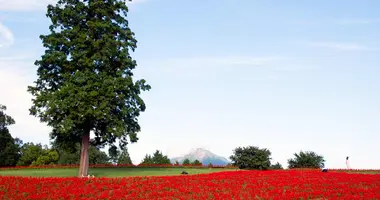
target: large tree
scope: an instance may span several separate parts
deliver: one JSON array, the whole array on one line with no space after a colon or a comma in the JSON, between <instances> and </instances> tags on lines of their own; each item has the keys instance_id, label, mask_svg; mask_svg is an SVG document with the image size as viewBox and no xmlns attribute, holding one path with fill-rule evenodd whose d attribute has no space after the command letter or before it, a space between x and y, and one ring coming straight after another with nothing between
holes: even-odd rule
<instances>
[{"instance_id":1,"label":"large tree","mask_svg":"<svg viewBox=\"0 0 380 200\"><path fill-rule=\"evenodd\" d=\"M47 17L51 19L50 34L40 36L46 49L40 60L34 62L38 67L37 73L38 77L33 86L29 86L28 90L33 96L33 105L30 110L31 114L40 118L41 122L46 122L52 129L51 138L59 143L73 146L76 142L81 142L81 158L79 172L79 177L88 175L89 156L88 151L90 143L95 146L114 145L117 139L123 148L128 142L138 142L137 134L140 130L137 117L145 110L145 104L140 95L141 91L149 90L150 88L143 79L134 81L132 71L137 65L130 55L130 51L135 51L137 41L128 24L127 16L128 8L124 0L59 0L56 5L49 5L47 9ZM90 141L90 132L94 133L95 137Z\"/></svg>"},{"instance_id":2,"label":"large tree","mask_svg":"<svg viewBox=\"0 0 380 200\"><path fill-rule=\"evenodd\" d=\"M232 160L232 164L235 166L239 167L241 169L253 169L266 170L270 168L271 164L270 159L271 161L271 153L268 149L264 148L265 149L261 149L258 147L252 146L248 146L246 147L239 147L234 149L233 154L230 158Z\"/></svg>"},{"instance_id":3,"label":"large tree","mask_svg":"<svg viewBox=\"0 0 380 200\"><path fill-rule=\"evenodd\" d=\"M316 153L312 151L308 151L304 152L305 151L301 151L298 153L294 153L294 158L289 159L288 162L288 168L322 168L324 167L324 163L325 161L323 156Z\"/></svg>"},{"instance_id":4,"label":"large tree","mask_svg":"<svg viewBox=\"0 0 380 200\"><path fill-rule=\"evenodd\" d=\"M15 124L15 120L10 116L5 113L6 109L7 109L6 106L0 104L0 166L15 166L19 158L19 144L23 142L17 138L13 138L10 133L8 127L9 126Z\"/></svg>"}]
</instances>

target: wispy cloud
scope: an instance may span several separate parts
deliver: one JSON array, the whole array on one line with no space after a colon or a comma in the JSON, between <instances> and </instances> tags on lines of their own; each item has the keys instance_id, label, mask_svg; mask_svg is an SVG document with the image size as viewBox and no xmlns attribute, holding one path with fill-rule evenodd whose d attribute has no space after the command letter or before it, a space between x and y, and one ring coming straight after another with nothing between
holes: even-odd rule
<instances>
[{"instance_id":1,"label":"wispy cloud","mask_svg":"<svg viewBox=\"0 0 380 200\"><path fill-rule=\"evenodd\" d=\"M379 23L380 21L380 19L340 19L342 20L337 20L336 23L343 25L359 25L364 24Z\"/></svg>"},{"instance_id":2,"label":"wispy cloud","mask_svg":"<svg viewBox=\"0 0 380 200\"><path fill-rule=\"evenodd\" d=\"M169 78L180 79L206 79L212 76L217 76L221 74L236 74L257 72L260 74L270 74L272 75L279 72L281 73L286 71L290 72L301 71L307 71L316 69L315 67L311 67L299 60L298 58L286 56L256 56L223 56L201 57L191 57L171 58L160 60L144 60L138 61L139 67L136 74L144 74L144 76L150 76L155 77L157 73L163 74Z\"/></svg>"},{"instance_id":3,"label":"wispy cloud","mask_svg":"<svg viewBox=\"0 0 380 200\"><path fill-rule=\"evenodd\" d=\"M380 23L380 19L372 18L374 19L352 18L346 18L344 19L334 19L314 20L304 20L302 19L294 21L291 21L292 24L303 25L309 25L307 26L314 25L324 25L322 26L329 25L348 25L346 26L353 25L367 25L371 24Z\"/></svg>"},{"instance_id":4,"label":"wispy cloud","mask_svg":"<svg viewBox=\"0 0 380 200\"><path fill-rule=\"evenodd\" d=\"M170 66L175 66L179 67L184 65L188 66L199 67L217 67L219 68L227 66L234 67L253 67L266 66L281 61L285 60L290 58L279 56L265 56L261 57L249 56L218 56L214 57L197 57L177 58L173 58L161 61Z\"/></svg>"},{"instance_id":5,"label":"wispy cloud","mask_svg":"<svg viewBox=\"0 0 380 200\"><path fill-rule=\"evenodd\" d=\"M0 22L0 48L2 47L6 47L11 46L14 42L14 37L12 31ZM1 5L1 1L0 3Z\"/></svg>"},{"instance_id":6,"label":"wispy cloud","mask_svg":"<svg viewBox=\"0 0 380 200\"><path fill-rule=\"evenodd\" d=\"M364 45L352 43L348 43L330 42L309 42L308 44L315 47L329 48L330 49L344 51L367 51L376 50L376 49L368 47Z\"/></svg>"}]
</instances>

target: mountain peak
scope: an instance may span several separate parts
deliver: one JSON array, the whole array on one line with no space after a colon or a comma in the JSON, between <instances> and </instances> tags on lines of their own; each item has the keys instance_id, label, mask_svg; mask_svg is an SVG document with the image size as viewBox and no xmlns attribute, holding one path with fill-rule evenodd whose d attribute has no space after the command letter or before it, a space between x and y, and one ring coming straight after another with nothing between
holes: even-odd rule
<instances>
[{"instance_id":1,"label":"mountain peak","mask_svg":"<svg viewBox=\"0 0 380 200\"><path fill-rule=\"evenodd\" d=\"M182 156L183 157L171 158L172 162L176 162L177 161L181 163L186 159L188 159L191 161L198 160L203 163L201 164L207 165L210 163L216 165L224 165L228 163L229 162L226 158L219 156L204 148L193 148L189 153Z\"/></svg>"}]
</instances>

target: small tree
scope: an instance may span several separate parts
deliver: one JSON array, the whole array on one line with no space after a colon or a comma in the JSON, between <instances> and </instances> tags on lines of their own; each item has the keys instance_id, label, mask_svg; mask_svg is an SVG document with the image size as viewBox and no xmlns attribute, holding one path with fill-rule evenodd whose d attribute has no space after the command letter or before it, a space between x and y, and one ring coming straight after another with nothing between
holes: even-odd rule
<instances>
[{"instance_id":1,"label":"small tree","mask_svg":"<svg viewBox=\"0 0 380 200\"><path fill-rule=\"evenodd\" d=\"M101 151L101 149L94 146L89 146L89 150L88 148L89 154L89 164L110 164L110 159L108 155L103 151Z\"/></svg>"},{"instance_id":2,"label":"small tree","mask_svg":"<svg viewBox=\"0 0 380 200\"><path fill-rule=\"evenodd\" d=\"M190 164L194 165L198 166L203 164L198 160L197 159L195 160Z\"/></svg>"},{"instance_id":3,"label":"small tree","mask_svg":"<svg viewBox=\"0 0 380 200\"><path fill-rule=\"evenodd\" d=\"M44 149L44 150L40 156L36 160L32 162L31 166L38 166L42 165L57 164L57 163L59 159L59 155L57 151L56 150L52 150Z\"/></svg>"},{"instance_id":4,"label":"small tree","mask_svg":"<svg viewBox=\"0 0 380 200\"><path fill-rule=\"evenodd\" d=\"M141 163L142 164L153 164L153 160L151 156L152 155L146 154L144 158Z\"/></svg>"},{"instance_id":5,"label":"small tree","mask_svg":"<svg viewBox=\"0 0 380 200\"><path fill-rule=\"evenodd\" d=\"M118 159L118 162L116 163L120 164L124 164L131 165L132 163L130 156L126 147L122 150L122 151Z\"/></svg>"},{"instance_id":6,"label":"small tree","mask_svg":"<svg viewBox=\"0 0 380 200\"><path fill-rule=\"evenodd\" d=\"M272 164L270 168L270 169L277 170L283 169L282 165L278 162L276 164Z\"/></svg>"},{"instance_id":7,"label":"small tree","mask_svg":"<svg viewBox=\"0 0 380 200\"><path fill-rule=\"evenodd\" d=\"M170 159L169 160L168 156L161 154L163 153L158 150L155 150L157 151L153 154L152 161L153 159L153 164L160 165L171 164Z\"/></svg>"},{"instance_id":8,"label":"small tree","mask_svg":"<svg viewBox=\"0 0 380 200\"><path fill-rule=\"evenodd\" d=\"M190 165L191 164L190 160L186 158L186 159L183 160L182 165Z\"/></svg>"},{"instance_id":9,"label":"small tree","mask_svg":"<svg viewBox=\"0 0 380 200\"><path fill-rule=\"evenodd\" d=\"M232 156L230 156L233 165L238 167L241 169L254 169L265 170L269 169L271 164L270 161L271 152L267 149L261 149L257 147L253 146L250 146L246 147L240 147L236 148L233 152L234 152Z\"/></svg>"},{"instance_id":10,"label":"small tree","mask_svg":"<svg viewBox=\"0 0 380 200\"><path fill-rule=\"evenodd\" d=\"M294 153L294 155L295 157L288 160L288 167L289 169L296 168L322 168L324 167L324 163L325 161L323 156L319 155L314 152L310 151L305 151L307 152L300 151L300 153Z\"/></svg>"}]
</instances>

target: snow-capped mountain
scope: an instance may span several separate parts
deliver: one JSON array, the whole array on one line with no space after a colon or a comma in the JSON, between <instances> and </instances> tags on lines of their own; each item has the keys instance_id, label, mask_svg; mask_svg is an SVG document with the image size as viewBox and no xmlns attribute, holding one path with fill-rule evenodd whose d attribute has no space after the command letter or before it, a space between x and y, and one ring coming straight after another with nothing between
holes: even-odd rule
<instances>
[{"instance_id":1,"label":"snow-capped mountain","mask_svg":"<svg viewBox=\"0 0 380 200\"><path fill-rule=\"evenodd\" d=\"M225 158L217 155L208 150L201 148L198 148L194 149L187 154L184 155L180 157L176 157L171 159L171 162L174 163L177 161L182 164L183 160L188 159L191 161L198 160L204 165L208 165L210 163L214 165L225 165L229 163L229 162L230 161Z\"/></svg>"}]
</instances>

